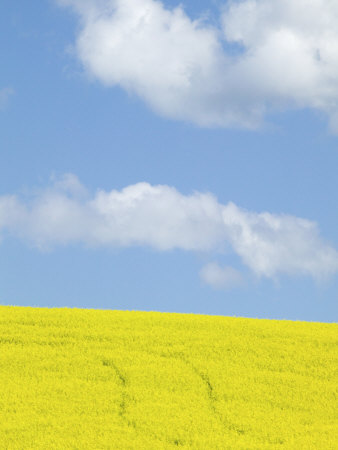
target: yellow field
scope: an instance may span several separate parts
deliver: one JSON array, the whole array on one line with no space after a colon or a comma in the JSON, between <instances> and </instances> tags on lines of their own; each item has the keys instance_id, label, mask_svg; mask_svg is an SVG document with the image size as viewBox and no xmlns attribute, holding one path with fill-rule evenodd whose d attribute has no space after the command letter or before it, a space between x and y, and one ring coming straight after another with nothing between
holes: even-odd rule
<instances>
[{"instance_id":1,"label":"yellow field","mask_svg":"<svg viewBox=\"0 0 338 450\"><path fill-rule=\"evenodd\" d=\"M249 319L184 314L14 307L1 307L0 312L0 449L166 449L181 447L196 449L338 449L337 381L337 349L338 325L299 322Z\"/></svg>"}]
</instances>

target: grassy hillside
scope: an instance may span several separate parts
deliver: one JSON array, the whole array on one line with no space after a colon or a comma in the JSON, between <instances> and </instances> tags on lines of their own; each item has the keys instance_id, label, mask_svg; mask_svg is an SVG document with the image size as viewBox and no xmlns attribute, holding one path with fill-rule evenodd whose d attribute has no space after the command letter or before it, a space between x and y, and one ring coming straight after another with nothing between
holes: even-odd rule
<instances>
[{"instance_id":1,"label":"grassy hillside","mask_svg":"<svg viewBox=\"0 0 338 450\"><path fill-rule=\"evenodd\" d=\"M0 307L0 449L167 449L181 447L196 449L338 449L337 382L337 349L338 325L162 313L11 307Z\"/></svg>"}]
</instances>

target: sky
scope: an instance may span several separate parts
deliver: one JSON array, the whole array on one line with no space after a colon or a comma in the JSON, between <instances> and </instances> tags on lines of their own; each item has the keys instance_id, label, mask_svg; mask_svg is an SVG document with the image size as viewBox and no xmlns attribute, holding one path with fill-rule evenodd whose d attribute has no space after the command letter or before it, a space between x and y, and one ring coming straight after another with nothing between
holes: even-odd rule
<instances>
[{"instance_id":1,"label":"sky","mask_svg":"<svg viewBox=\"0 0 338 450\"><path fill-rule=\"evenodd\" d=\"M47 0L36 2L2 0L0 12L0 304L10 305L156 311L328 322L337 321L338 277L338 3L325 0L158 1L154 0Z\"/></svg>"}]
</instances>

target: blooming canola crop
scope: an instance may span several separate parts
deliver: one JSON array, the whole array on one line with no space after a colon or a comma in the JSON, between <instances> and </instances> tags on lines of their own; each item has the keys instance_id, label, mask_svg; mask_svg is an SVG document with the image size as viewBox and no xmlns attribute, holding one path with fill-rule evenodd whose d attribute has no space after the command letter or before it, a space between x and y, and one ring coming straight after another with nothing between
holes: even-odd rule
<instances>
[{"instance_id":1,"label":"blooming canola crop","mask_svg":"<svg viewBox=\"0 0 338 450\"><path fill-rule=\"evenodd\" d=\"M37 308L0 306L0 449L170 449L179 447L195 449L338 449L337 376L337 350L338 324L330 324L251 319L171 313L91 310L60 308Z\"/></svg>"}]
</instances>

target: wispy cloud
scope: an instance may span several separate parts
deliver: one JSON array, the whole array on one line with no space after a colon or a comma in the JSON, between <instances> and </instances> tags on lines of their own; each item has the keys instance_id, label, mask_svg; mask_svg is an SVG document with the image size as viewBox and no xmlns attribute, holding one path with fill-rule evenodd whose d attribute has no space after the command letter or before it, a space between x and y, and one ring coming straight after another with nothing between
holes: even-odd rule
<instances>
[{"instance_id":1,"label":"wispy cloud","mask_svg":"<svg viewBox=\"0 0 338 450\"><path fill-rule=\"evenodd\" d=\"M221 205L212 194L196 192L190 195L183 195L174 188L166 185L153 186L145 182L131 185L119 191L108 191L99 190L92 196L74 175L68 174L32 197L24 199L14 195L0 196L0 231L3 237L8 234L27 241L40 248L80 243L90 247L110 247L149 246L160 251L175 249L198 252L205 252L212 258L218 253L232 250L253 273L260 277L274 278L283 273L290 275L307 275L317 279L322 279L338 273L338 252L320 237L317 226L314 222L289 215L249 212L231 203ZM234 272L209 265L202 276L212 284L223 283L234 279Z\"/></svg>"},{"instance_id":2,"label":"wispy cloud","mask_svg":"<svg viewBox=\"0 0 338 450\"><path fill-rule=\"evenodd\" d=\"M218 27L203 20L192 20L180 6L171 10L158 0L57 0L59 4L71 6L79 16L81 25L75 44L75 51L88 73L108 86L117 85L141 98L156 112L169 118L190 121L202 126L235 126L256 128L260 126L269 112L293 109L313 108L328 115L331 131L338 132L338 2L323 0L296 1L292 0L246 0L225 2L220 14Z\"/></svg>"},{"instance_id":3,"label":"wispy cloud","mask_svg":"<svg viewBox=\"0 0 338 450\"><path fill-rule=\"evenodd\" d=\"M220 266L218 263L212 262L207 264L202 268L200 272L200 276L204 283L208 284L215 289L225 290L240 286L243 284L244 280L242 274L237 270L229 266Z\"/></svg>"},{"instance_id":4,"label":"wispy cloud","mask_svg":"<svg viewBox=\"0 0 338 450\"><path fill-rule=\"evenodd\" d=\"M0 110L5 108L11 95L15 94L14 93L14 91L11 87L7 87L5 88L0 89Z\"/></svg>"}]
</instances>

